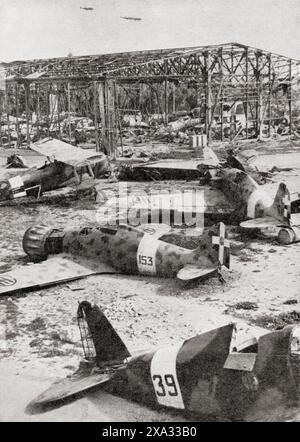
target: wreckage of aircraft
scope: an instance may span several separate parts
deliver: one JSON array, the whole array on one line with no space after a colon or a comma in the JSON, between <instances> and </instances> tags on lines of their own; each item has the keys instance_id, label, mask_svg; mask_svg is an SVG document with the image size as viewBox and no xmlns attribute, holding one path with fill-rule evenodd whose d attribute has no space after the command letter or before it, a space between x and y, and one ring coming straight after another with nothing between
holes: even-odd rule
<instances>
[{"instance_id":1,"label":"wreckage of aircraft","mask_svg":"<svg viewBox=\"0 0 300 442\"><path fill-rule=\"evenodd\" d=\"M146 225L136 228L125 225L121 225L115 228L107 227L89 227L71 230L61 230L43 226L35 226L27 230L23 239L23 248L32 261L47 260L42 262L21 267L9 272L0 274L0 295L26 290L38 287L44 287L93 275L122 273L166 277L176 277L183 281L191 281L215 275L220 275L221 268L225 265L229 269L230 261L230 246L224 223L220 223L220 235L213 236L208 232L204 232L199 239L199 246L193 250L187 249L164 241L163 237L169 230L171 226L157 225Z\"/></svg>"},{"instance_id":2,"label":"wreckage of aircraft","mask_svg":"<svg viewBox=\"0 0 300 442\"><path fill-rule=\"evenodd\" d=\"M77 316L85 358L78 371L68 378L56 383L32 402L27 408L27 412L32 413L43 412L50 408L64 405L66 399L75 399L90 390L103 390L124 398L147 405L152 408L165 407L192 413L192 415L221 417L233 420L243 420L248 421L266 419L266 415L283 407L287 408L298 404L299 398L300 330L299 326L288 326L279 331L267 332L258 339L254 338L240 344L234 323L203 333L176 345L164 347L131 355L126 346L106 317L98 307L84 301L79 304Z\"/></svg>"},{"instance_id":3,"label":"wreckage of aircraft","mask_svg":"<svg viewBox=\"0 0 300 442\"><path fill-rule=\"evenodd\" d=\"M291 195L285 183L280 183L275 199L271 198L261 185L248 173L240 161L232 156L229 163L222 164L215 154L209 147L203 148L204 160L193 160L177 163L173 160L164 160L132 166L132 171L137 170L143 171L148 170L168 170L173 173L178 169L181 173L182 164L187 163L185 167L188 171L199 172L201 177L205 177L206 184L197 188L203 190L204 200L200 207L204 214L211 215L221 215L230 219L230 223L240 224L243 229L256 230L269 229L277 232L279 243L289 244L300 241L300 226L293 224L291 215L293 207L299 204L299 194L292 200ZM197 208L193 207L181 208L185 212L197 212ZM143 209L140 205L136 204L136 211ZM169 211L169 202L166 207ZM193 163L193 169L190 168Z\"/></svg>"},{"instance_id":4,"label":"wreckage of aircraft","mask_svg":"<svg viewBox=\"0 0 300 442\"><path fill-rule=\"evenodd\" d=\"M103 174L108 171L108 161L104 154L91 155L91 153L58 140L48 138L31 145L31 149L47 158L43 167L27 169L24 173L11 177L8 179L0 181L0 201L17 200L30 196L38 198L45 192L57 189L63 186L66 182L75 177L78 183L80 182L80 174L87 172L93 177Z\"/></svg>"}]
</instances>

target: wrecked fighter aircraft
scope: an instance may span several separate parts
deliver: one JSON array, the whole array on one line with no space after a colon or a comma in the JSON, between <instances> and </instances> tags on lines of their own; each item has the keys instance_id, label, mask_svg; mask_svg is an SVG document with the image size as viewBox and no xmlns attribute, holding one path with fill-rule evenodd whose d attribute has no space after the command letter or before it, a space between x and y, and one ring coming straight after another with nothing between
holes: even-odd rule
<instances>
[{"instance_id":1,"label":"wrecked fighter aircraft","mask_svg":"<svg viewBox=\"0 0 300 442\"><path fill-rule=\"evenodd\" d=\"M43 226L35 226L27 230L23 239L23 248L32 261L46 261L17 268L18 269L0 275L0 295L11 293L32 288L49 286L71 280L79 279L91 275L122 273L164 277L176 277L183 281L189 281L220 274L222 266L230 267L230 246L225 226L221 222L219 236L212 235L208 232L203 233L200 238L198 247L193 250L187 249L164 241L163 237L169 230L171 226L159 225L144 225L137 228L126 225L120 225L116 228L106 227L88 227L80 229L61 230Z\"/></svg>"},{"instance_id":2,"label":"wrecked fighter aircraft","mask_svg":"<svg viewBox=\"0 0 300 442\"><path fill-rule=\"evenodd\" d=\"M278 241L283 244L289 244L300 241L300 226L293 224L291 216L291 195L285 183L280 183L274 200L251 176L250 177L247 173L237 169L224 169L219 171L216 184L236 208L236 219L240 222L240 226L245 229L252 230L275 229L278 237Z\"/></svg>"},{"instance_id":3,"label":"wrecked fighter aircraft","mask_svg":"<svg viewBox=\"0 0 300 442\"><path fill-rule=\"evenodd\" d=\"M42 167L29 169L25 172L17 175L5 180L0 180L0 201L11 200L32 196L38 198L45 192L57 189L62 186L74 176L79 184L80 180L79 174L87 171L92 178L108 171L108 164L106 156L103 154L91 155L91 153L58 140L48 138L31 145L31 149L46 157L46 162Z\"/></svg>"},{"instance_id":4,"label":"wrecked fighter aircraft","mask_svg":"<svg viewBox=\"0 0 300 442\"><path fill-rule=\"evenodd\" d=\"M204 156L208 160L213 158L215 165L209 166L213 171L212 179L215 186L222 191L235 208L234 216L242 228L250 230L276 229L278 236L278 242L285 244L290 244L294 242L300 241L300 226L293 225L291 216L292 208L291 195L285 183L280 183L274 200L269 195L242 166L237 158L235 162L236 167L220 167L217 157L211 149L207 148L204 152Z\"/></svg>"},{"instance_id":5,"label":"wrecked fighter aircraft","mask_svg":"<svg viewBox=\"0 0 300 442\"><path fill-rule=\"evenodd\" d=\"M200 209L206 217L212 218L218 216L222 216L222 222L226 218L233 224L240 224L242 228L250 230L274 229L280 243L287 244L300 241L300 226L293 224L291 215L292 207L296 207L299 202L299 195L292 201L290 193L285 183L280 183L275 199L271 198L269 194L247 171L239 160L233 157L228 163L220 162L213 150L205 146L203 150L204 160L193 159L193 170L198 169L201 177L205 178L205 184L197 187L197 191L203 190L203 203L193 207L189 203L187 208L182 204L181 211L185 213L197 213ZM167 167L171 172L181 165L175 161L169 160L134 167L140 167L144 170L154 167L158 169ZM160 210L163 211L166 204L169 211L170 205L167 198L163 198ZM138 211L145 208L137 202L134 208ZM171 193L170 197L174 198ZM124 220L124 212L122 215Z\"/></svg>"},{"instance_id":6,"label":"wrecked fighter aircraft","mask_svg":"<svg viewBox=\"0 0 300 442\"><path fill-rule=\"evenodd\" d=\"M256 420L279 407L289 407L297 404L299 400L300 326L288 326L281 331L269 332L257 339L253 338L245 342L239 343L235 324L229 324L196 336L172 346L168 346L132 355L103 312L97 306L85 301L79 304L77 316L85 359L77 371L67 379L59 381L31 402L26 412L34 413L46 411L50 407L66 405L66 400L76 399L79 394L102 389L107 392L155 408L168 407L191 415L221 417L232 420Z\"/></svg>"}]
</instances>

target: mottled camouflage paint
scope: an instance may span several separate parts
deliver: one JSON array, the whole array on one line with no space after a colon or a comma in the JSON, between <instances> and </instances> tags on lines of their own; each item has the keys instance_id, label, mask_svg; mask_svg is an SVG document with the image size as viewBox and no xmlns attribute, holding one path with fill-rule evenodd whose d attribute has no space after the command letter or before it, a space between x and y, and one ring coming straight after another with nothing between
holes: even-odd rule
<instances>
[{"instance_id":1,"label":"mottled camouflage paint","mask_svg":"<svg viewBox=\"0 0 300 442\"><path fill-rule=\"evenodd\" d=\"M35 186L41 186L40 191L44 192L56 189L74 177L74 167L59 161L53 161L55 162L48 163L37 169L35 168L31 169L20 175L22 179L26 190ZM8 180L0 181L0 201L13 199L13 194ZM95 161L91 166L95 176L99 177L103 174L107 172L107 162L105 158L104 160ZM37 189L32 189L27 192L28 195L37 195ZM85 172L84 168L81 168L81 173Z\"/></svg>"},{"instance_id":2,"label":"mottled camouflage paint","mask_svg":"<svg viewBox=\"0 0 300 442\"><path fill-rule=\"evenodd\" d=\"M245 220L248 218L259 218L267 216L273 217L279 220L283 220L282 206L283 208L282 200L279 198L273 202L270 197L262 188L259 184L255 182L253 178L243 171L236 169L224 169L219 172L220 183L219 184L220 188L234 205L237 213L240 220ZM283 184L281 184L279 189L283 196L285 192L288 192L286 188L282 188ZM253 210L249 206L253 204ZM249 207L251 210L251 214L249 214Z\"/></svg>"},{"instance_id":3,"label":"mottled camouflage paint","mask_svg":"<svg viewBox=\"0 0 300 442\"><path fill-rule=\"evenodd\" d=\"M125 273L134 274L142 273L137 264L137 257L139 246L145 235L152 237L141 229L132 227L126 225L122 225L117 228L85 228L78 230L69 230L65 232L63 243L63 251L69 254L75 255L79 255L104 262ZM155 259L156 269L156 275L166 277L170 277L176 275L181 268L188 264L194 264L202 268L210 268L218 265L218 254L216 249L212 247L211 237L208 235L203 235L196 250L189 250L154 238L150 240L156 247Z\"/></svg>"}]
</instances>

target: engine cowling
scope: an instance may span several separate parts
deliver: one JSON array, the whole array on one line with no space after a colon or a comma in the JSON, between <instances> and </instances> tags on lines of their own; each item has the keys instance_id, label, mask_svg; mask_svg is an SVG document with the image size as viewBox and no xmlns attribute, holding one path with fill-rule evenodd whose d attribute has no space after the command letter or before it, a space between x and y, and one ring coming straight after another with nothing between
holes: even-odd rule
<instances>
[{"instance_id":1,"label":"engine cowling","mask_svg":"<svg viewBox=\"0 0 300 442\"><path fill-rule=\"evenodd\" d=\"M23 248L25 252L29 257L33 261L41 261L47 259L48 255L54 253L58 253L63 250L52 250L50 238L55 232L60 233L57 229L53 229L52 227L40 225L36 225L28 229L25 233L23 239Z\"/></svg>"}]
</instances>

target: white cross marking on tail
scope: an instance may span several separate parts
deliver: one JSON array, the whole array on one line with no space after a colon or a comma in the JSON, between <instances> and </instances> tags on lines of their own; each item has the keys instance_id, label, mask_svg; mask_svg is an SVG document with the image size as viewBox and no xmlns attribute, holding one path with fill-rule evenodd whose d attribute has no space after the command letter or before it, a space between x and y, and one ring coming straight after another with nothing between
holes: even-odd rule
<instances>
[{"instance_id":1,"label":"white cross marking on tail","mask_svg":"<svg viewBox=\"0 0 300 442\"><path fill-rule=\"evenodd\" d=\"M290 214L291 203L290 199L288 195L284 195L286 196L282 199L282 201L284 205L284 218L289 218Z\"/></svg>"},{"instance_id":2,"label":"white cross marking on tail","mask_svg":"<svg viewBox=\"0 0 300 442\"><path fill-rule=\"evenodd\" d=\"M27 195L27 194L25 190L24 183L21 177L19 175L8 180L11 188L12 189L13 197L14 198L26 197Z\"/></svg>"},{"instance_id":3,"label":"white cross marking on tail","mask_svg":"<svg viewBox=\"0 0 300 442\"><path fill-rule=\"evenodd\" d=\"M220 223L220 231L219 236L213 236L212 239L212 243L219 246L219 264L223 265L224 261L224 254L225 248L229 248L230 247L230 243L229 240L225 238L225 225L222 223Z\"/></svg>"}]
</instances>

